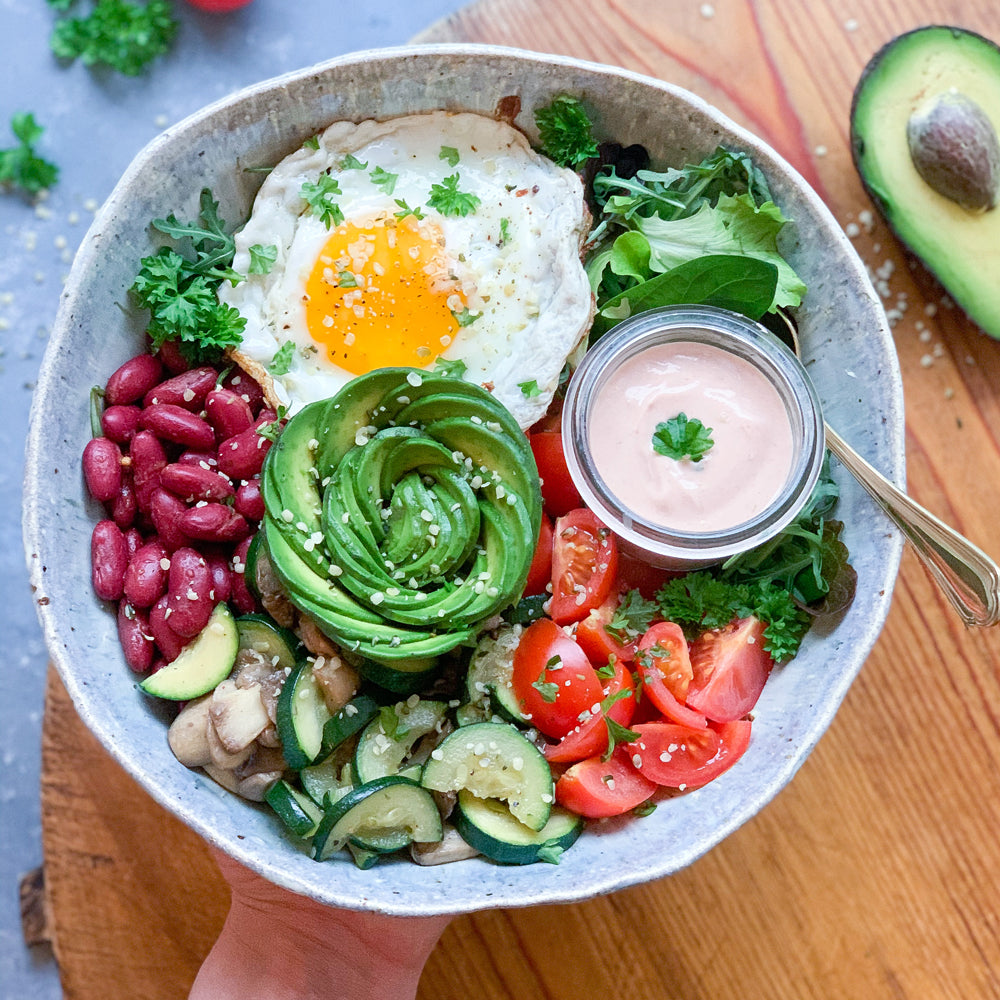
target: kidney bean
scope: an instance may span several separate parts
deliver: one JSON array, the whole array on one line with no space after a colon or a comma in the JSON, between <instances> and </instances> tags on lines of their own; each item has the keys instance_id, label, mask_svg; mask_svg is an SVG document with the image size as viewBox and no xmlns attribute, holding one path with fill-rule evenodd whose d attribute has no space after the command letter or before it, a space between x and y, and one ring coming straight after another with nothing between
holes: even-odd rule
<instances>
[{"instance_id":1,"label":"kidney bean","mask_svg":"<svg viewBox=\"0 0 1000 1000\"><path fill-rule=\"evenodd\" d=\"M147 673L153 665L154 643L147 614L143 611L134 607L125 599L119 602L117 622L119 640L128 666L136 673Z\"/></svg>"},{"instance_id":2,"label":"kidney bean","mask_svg":"<svg viewBox=\"0 0 1000 1000\"><path fill-rule=\"evenodd\" d=\"M181 352L179 345L176 341L165 341L158 349L156 355L167 370L173 374L178 374L188 370L193 366Z\"/></svg>"},{"instance_id":3,"label":"kidney bean","mask_svg":"<svg viewBox=\"0 0 1000 1000\"><path fill-rule=\"evenodd\" d=\"M161 541L170 552L188 544L189 539L180 526L180 519L188 509L184 502L158 485L151 493L149 514L154 527Z\"/></svg>"},{"instance_id":4,"label":"kidney bean","mask_svg":"<svg viewBox=\"0 0 1000 1000\"><path fill-rule=\"evenodd\" d=\"M124 595L135 608L150 608L166 591L170 563L167 549L159 539L147 543L137 550L130 560L124 578Z\"/></svg>"},{"instance_id":5,"label":"kidney bean","mask_svg":"<svg viewBox=\"0 0 1000 1000\"><path fill-rule=\"evenodd\" d=\"M257 601L247 586L245 575L247 552L253 536L251 535L239 543L234 550L230 566L231 572L231 587L230 602L239 613L246 614L259 610Z\"/></svg>"},{"instance_id":6,"label":"kidney bean","mask_svg":"<svg viewBox=\"0 0 1000 1000\"><path fill-rule=\"evenodd\" d=\"M173 553L168 577L167 606L170 627L182 636L192 637L205 628L216 602L212 599L212 573L204 557L192 547L181 547Z\"/></svg>"},{"instance_id":7,"label":"kidney bean","mask_svg":"<svg viewBox=\"0 0 1000 1000\"><path fill-rule=\"evenodd\" d=\"M176 405L194 413L201 410L207 395L215 386L218 374L215 368L205 366L185 371L155 386L146 393L143 399L143 406L148 407L158 404Z\"/></svg>"},{"instance_id":8,"label":"kidney bean","mask_svg":"<svg viewBox=\"0 0 1000 1000\"><path fill-rule=\"evenodd\" d=\"M229 601L232 589L232 585L228 558L220 553L206 553L205 557L212 575L213 585L213 600L217 603Z\"/></svg>"},{"instance_id":9,"label":"kidney bean","mask_svg":"<svg viewBox=\"0 0 1000 1000\"><path fill-rule=\"evenodd\" d=\"M129 561L143 544L143 537L138 528L130 527L127 530L123 529L124 536L126 541L126 549Z\"/></svg>"},{"instance_id":10,"label":"kidney bean","mask_svg":"<svg viewBox=\"0 0 1000 1000\"><path fill-rule=\"evenodd\" d=\"M131 529L136 519L137 505L132 475L130 469L123 469L122 481L117 495L110 503L110 512L113 520L122 530Z\"/></svg>"},{"instance_id":11,"label":"kidney bean","mask_svg":"<svg viewBox=\"0 0 1000 1000\"><path fill-rule=\"evenodd\" d=\"M249 520L261 522L265 513L265 507L262 495L259 476L242 482L235 492L234 510Z\"/></svg>"},{"instance_id":12,"label":"kidney bean","mask_svg":"<svg viewBox=\"0 0 1000 1000\"><path fill-rule=\"evenodd\" d=\"M169 464L161 471L160 478L161 487L173 493L181 499L189 503L197 500L214 501L221 501L233 496L235 491L228 479L213 470L204 468L199 465L184 463Z\"/></svg>"},{"instance_id":13,"label":"kidney bean","mask_svg":"<svg viewBox=\"0 0 1000 1000\"><path fill-rule=\"evenodd\" d=\"M186 637L180 635L169 624L170 615L167 595L163 595L153 606L150 610L148 619L150 632L156 645L163 657L168 662L174 661L188 641Z\"/></svg>"},{"instance_id":14,"label":"kidney bean","mask_svg":"<svg viewBox=\"0 0 1000 1000\"><path fill-rule=\"evenodd\" d=\"M163 366L157 358L150 354L141 354L128 360L115 371L108 380L105 388L104 401L107 406L127 405L143 398L148 391L160 382L163 372Z\"/></svg>"},{"instance_id":15,"label":"kidney bean","mask_svg":"<svg viewBox=\"0 0 1000 1000\"><path fill-rule=\"evenodd\" d=\"M96 524L92 534L91 546L92 580L95 593L103 600L118 600L123 594L124 578L128 560L126 541L123 533L113 520L103 519Z\"/></svg>"},{"instance_id":16,"label":"kidney bean","mask_svg":"<svg viewBox=\"0 0 1000 1000\"><path fill-rule=\"evenodd\" d=\"M223 441L245 430L253 424L254 416L248 403L234 391L226 389L216 389L208 393L205 400L205 408L207 419L216 431L218 440Z\"/></svg>"},{"instance_id":17,"label":"kidney bean","mask_svg":"<svg viewBox=\"0 0 1000 1000\"><path fill-rule=\"evenodd\" d=\"M161 439L201 450L211 448L215 443L215 435L210 425L202 418L182 407L167 403L157 403L145 407L140 418L140 427L153 432Z\"/></svg>"},{"instance_id":18,"label":"kidney bean","mask_svg":"<svg viewBox=\"0 0 1000 1000\"><path fill-rule=\"evenodd\" d=\"M264 411L257 419L251 427L221 443L218 450L219 469L233 479L249 480L260 472L265 457L272 444L270 439L257 433L258 429L276 420L273 411Z\"/></svg>"},{"instance_id":19,"label":"kidney bean","mask_svg":"<svg viewBox=\"0 0 1000 1000\"><path fill-rule=\"evenodd\" d=\"M105 408L101 416L102 431L106 437L118 444L126 444L132 439L138 428L141 411L141 407L130 405L113 405Z\"/></svg>"},{"instance_id":20,"label":"kidney bean","mask_svg":"<svg viewBox=\"0 0 1000 1000\"><path fill-rule=\"evenodd\" d=\"M137 504L140 511L149 512L152 492L158 487L160 471L169 463L164 447L153 432L141 429L132 440L129 451L133 476L133 481Z\"/></svg>"},{"instance_id":21,"label":"kidney bean","mask_svg":"<svg viewBox=\"0 0 1000 1000\"><path fill-rule=\"evenodd\" d=\"M178 463L199 465L203 468L216 468L218 464L216 451L198 451L187 449L182 452L177 459Z\"/></svg>"},{"instance_id":22,"label":"kidney bean","mask_svg":"<svg viewBox=\"0 0 1000 1000\"><path fill-rule=\"evenodd\" d=\"M250 529L244 517L234 512L228 505L219 503L205 503L186 509L179 521L180 528L189 538L211 542L235 542L245 538Z\"/></svg>"},{"instance_id":23,"label":"kidney bean","mask_svg":"<svg viewBox=\"0 0 1000 1000\"><path fill-rule=\"evenodd\" d=\"M252 413L256 416L264 403L264 395L260 384L243 370L237 366L229 372L222 382L222 388L230 390L236 393L249 405Z\"/></svg>"},{"instance_id":24,"label":"kidney bean","mask_svg":"<svg viewBox=\"0 0 1000 1000\"><path fill-rule=\"evenodd\" d=\"M86 485L91 495L98 501L111 502L118 493L122 483L121 451L117 444L104 436L88 440L82 455L82 469Z\"/></svg>"}]
</instances>

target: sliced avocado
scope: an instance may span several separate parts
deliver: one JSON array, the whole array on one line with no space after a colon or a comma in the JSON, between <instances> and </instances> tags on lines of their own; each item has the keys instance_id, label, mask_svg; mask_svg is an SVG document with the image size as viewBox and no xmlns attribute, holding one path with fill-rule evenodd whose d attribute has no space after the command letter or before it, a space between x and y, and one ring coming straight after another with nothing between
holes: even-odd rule
<instances>
[{"instance_id":1,"label":"sliced avocado","mask_svg":"<svg viewBox=\"0 0 1000 1000\"><path fill-rule=\"evenodd\" d=\"M931 25L900 35L877 52L863 72L854 93L851 115L851 143L854 162L866 191L895 233L940 281L948 293L985 332L1000 339L1000 211L997 207L1000 173L1000 47L968 29Z\"/></svg>"}]
</instances>

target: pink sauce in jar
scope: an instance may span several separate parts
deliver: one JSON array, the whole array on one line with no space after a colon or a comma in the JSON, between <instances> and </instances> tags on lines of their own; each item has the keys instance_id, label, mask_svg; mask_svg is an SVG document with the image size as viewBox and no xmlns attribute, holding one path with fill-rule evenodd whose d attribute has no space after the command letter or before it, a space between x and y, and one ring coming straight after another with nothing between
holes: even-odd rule
<instances>
[{"instance_id":1,"label":"pink sauce in jar","mask_svg":"<svg viewBox=\"0 0 1000 1000\"><path fill-rule=\"evenodd\" d=\"M595 468L623 507L642 519L673 531L703 533L730 529L759 515L780 495L791 470L795 451L790 421L783 400L768 378L748 361L725 350L697 342L675 341L650 346L623 362L598 388L589 413L589 447ZM697 463L690 458L675 459L658 453L652 445L657 426L681 413L711 429L712 446Z\"/></svg>"}]
</instances>

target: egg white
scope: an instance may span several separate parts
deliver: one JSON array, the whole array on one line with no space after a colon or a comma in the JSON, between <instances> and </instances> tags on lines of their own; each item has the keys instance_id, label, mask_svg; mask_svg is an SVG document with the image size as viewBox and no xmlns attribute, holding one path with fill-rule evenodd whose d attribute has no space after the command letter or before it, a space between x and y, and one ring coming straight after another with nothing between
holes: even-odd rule
<instances>
[{"instance_id":1,"label":"egg white","mask_svg":"<svg viewBox=\"0 0 1000 1000\"><path fill-rule=\"evenodd\" d=\"M505 123L476 114L432 112L384 121L336 122L318 136L315 149L308 144L282 160L269 174L256 197L250 219L236 237L234 268L248 278L234 287L224 285L219 297L238 309L247 321L239 356L257 374L272 367L274 356L288 340L294 344L287 374L270 371L272 396L292 413L308 403L334 394L355 375L330 361L306 328L305 284L331 232L302 196L303 185L327 173L336 180L341 192L333 198L348 223L395 216L404 204L420 209L428 225L441 231L446 259L473 320L441 347L444 360L465 362L465 378L488 387L510 410L525 429L545 413L566 360L581 343L592 320L592 296L579 252L590 221L579 176L534 152L523 134ZM432 186L457 173L459 189L480 199L474 211L464 215L443 214L427 205ZM250 246L276 246L277 258L267 274L250 274ZM396 176L391 192L372 181L375 168ZM400 322L419 322L419 317L401 317Z\"/></svg>"}]
</instances>

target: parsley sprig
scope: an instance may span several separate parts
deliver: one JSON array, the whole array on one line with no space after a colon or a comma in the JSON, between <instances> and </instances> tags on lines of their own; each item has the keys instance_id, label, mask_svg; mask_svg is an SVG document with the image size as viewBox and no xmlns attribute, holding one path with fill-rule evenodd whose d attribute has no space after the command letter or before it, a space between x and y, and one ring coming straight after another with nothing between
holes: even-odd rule
<instances>
[{"instance_id":1,"label":"parsley sprig","mask_svg":"<svg viewBox=\"0 0 1000 1000\"><path fill-rule=\"evenodd\" d=\"M308 204L312 214L317 215L328 230L333 225L340 225L344 220L344 214L333 198L342 194L339 184L336 179L327 174L320 174L316 182L305 181L302 185L300 191L300 195Z\"/></svg>"},{"instance_id":2,"label":"parsley sprig","mask_svg":"<svg viewBox=\"0 0 1000 1000\"><path fill-rule=\"evenodd\" d=\"M547 106L537 109L534 117L538 129L543 152L558 165L573 168L579 167L591 158L598 155L598 147L592 133L592 123L586 110L578 99L567 95L557 97Z\"/></svg>"},{"instance_id":3,"label":"parsley sprig","mask_svg":"<svg viewBox=\"0 0 1000 1000\"><path fill-rule=\"evenodd\" d=\"M684 412L680 412L676 416L657 424L652 439L652 447L656 453L679 461L688 457L694 462L700 462L713 446L712 429L707 427L697 418L688 418Z\"/></svg>"},{"instance_id":4,"label":"parsley sprig","mask_svg":"<svg viewBox=\"0 0 1000 1000\"><path fill-rule=\"evenodd\" d=\"M455 173L444 178L442 182L432 184L427 204L445 216L466 216L474 212L480 203L479 197L474 194L460 191L458 187L460 178L459 174Z\"/></svg>"},{"instance_id":5,"label":"parsley sprig","mask_svg":"<svg viewBox=\"0 0 1000 1000\"><path fill-rule=\"evenodd\" d=\"M29 194L34 195L54 185L58 179L59 167L39 156L34 147L45 130L35 121L33 114L23 112L12 115L11 129L19 145L0 151L0 184L18 188Z\"/></svg>"}]
</instances>

